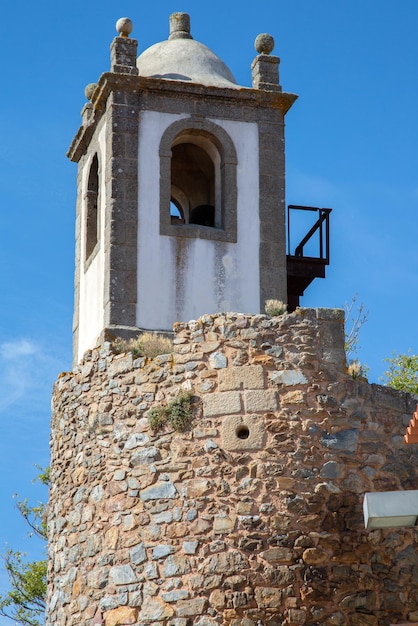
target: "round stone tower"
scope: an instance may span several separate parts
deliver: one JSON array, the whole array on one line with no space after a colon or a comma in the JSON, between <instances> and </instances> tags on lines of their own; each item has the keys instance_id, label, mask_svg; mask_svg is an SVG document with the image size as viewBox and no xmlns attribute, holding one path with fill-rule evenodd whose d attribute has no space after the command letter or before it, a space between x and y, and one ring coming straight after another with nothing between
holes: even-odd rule
<instances>
[{"instance_id":1,"label":"round stone tower","mask_svg":"<svg viewBox=\"0 0 418 626\"><path fill-rule=\"evenodd\" d=\"M205 315L197 321L176 325L173 352L153 359L136 358L130 353L114 354L109 343L87 353L79 366L56 381L53 403L51 481L48 528L50 537L48 626L102 625L217 626L295 625L384 626L418 620L416 529L365 530L362 512L364 492L417 488L416 451L403 444L403 432L414 405L409 397L346 375L342 311L300 309L295 313L274 318L236 314Z\"/></svg>"}]
</instances>

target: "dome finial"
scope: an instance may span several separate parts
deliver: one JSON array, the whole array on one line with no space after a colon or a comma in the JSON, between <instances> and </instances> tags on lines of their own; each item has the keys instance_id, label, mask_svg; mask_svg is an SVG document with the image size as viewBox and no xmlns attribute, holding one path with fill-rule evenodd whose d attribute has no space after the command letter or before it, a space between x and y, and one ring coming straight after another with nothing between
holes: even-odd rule
<instances>
[{"instance_id":1,"label":"dome finial","mask_svg":"<svg viewBox=\"0 0 418 626\"><path fill-rule=\"evenodd\" d=\"M177 12L170 15L170 32L169 39L194 39L190 33L190 18L189 14L181 12Z\"/></svg>"},{"instance_id":2,"label":"dome finial","mask_svg":"<svg viewBox=\"0 0 418 626\"><path fill-rule=\"evenodd\" d=\"M129 37L133 29L133 23L131 19L126 17L121 17L123 18L118 19L116 23L116 30L122 38L123 37Z\"/></svg>"},{"instance_id":3,"label":"dome finial","mask_svg":"<svg viewBox=\"0 0 418 626\"><path fill-rule=\"evenodd\" d=\"M257 36L254 44L256 51L260 54L265 54L269 55L273 51L275 42L274 43L274 38L270 35L266 33L262 33Z\"/></svg>"}]
</instances>

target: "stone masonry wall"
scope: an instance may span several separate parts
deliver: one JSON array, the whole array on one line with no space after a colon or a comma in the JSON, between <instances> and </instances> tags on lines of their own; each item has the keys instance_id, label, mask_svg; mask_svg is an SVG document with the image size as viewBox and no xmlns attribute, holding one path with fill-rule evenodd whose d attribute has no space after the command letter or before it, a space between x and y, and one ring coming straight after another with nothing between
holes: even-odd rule
<instances>
[{"instance_id":1,"label":"stone masonry wall","mask_svg":"<svg viewBox=\"0 0 418 626\"><path fill-rule=\"evenodd\" d=\"M416 446L404 446L402 436L414 408L411 397L346 375L342 311L300 309L294 314L271 318L263 315L219 314L175 326L174 353L148 360L127 354L113 354L109 343L87 353L81 365L59 377L53 396L51 486L49 509L49 584L47 622L49 626L101 625L215 626L298 625L371 626L418 622L418 532L414 529L365 530L362 515L363 492L418 488ZM184 434L167 428L154 433L147 422L148 409L168 402L185 390L193 393L194 419Z\"/></svg>"}]
</instances>

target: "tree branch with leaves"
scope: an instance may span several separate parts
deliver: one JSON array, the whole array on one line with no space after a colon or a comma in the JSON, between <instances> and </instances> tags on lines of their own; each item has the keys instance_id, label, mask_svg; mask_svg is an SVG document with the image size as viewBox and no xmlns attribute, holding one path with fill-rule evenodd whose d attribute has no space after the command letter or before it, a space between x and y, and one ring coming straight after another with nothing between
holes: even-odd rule
<instances>
[{"instance_id":1,"label":"tree branch with leaves","mask_svg":"<svg viewBox=\"0 0 418 626\"><path fill-rule=\"evenodd\" d=\"M385 359L389 364L389 368L384 374L384 384L392 388L413 394L418 395L418 356L410 353L402 354L398 354L394 353L391 358Z\"/></svg>"},{"instance_id":2,"label":"tree branch with leaves","mask_svg":"<svg viewBox=\"0 0 418 626\"><path fill-rule=\"evenodd\" d=\"M41 626L44 622L46 590L47 560L26 561L26 554L19 551L8 550L3 556L4 566L9 582L10 590L0 594L0 615L24 626ZM30 535L34 535L42 540L46 540L45 503L39 503L33 507L29 505L28 500L17 501L17 507L30 529ZM44 486L49 486L49 468L43 470L41 472L35 480L40 481Z\"/></svg>"}]
</instances>

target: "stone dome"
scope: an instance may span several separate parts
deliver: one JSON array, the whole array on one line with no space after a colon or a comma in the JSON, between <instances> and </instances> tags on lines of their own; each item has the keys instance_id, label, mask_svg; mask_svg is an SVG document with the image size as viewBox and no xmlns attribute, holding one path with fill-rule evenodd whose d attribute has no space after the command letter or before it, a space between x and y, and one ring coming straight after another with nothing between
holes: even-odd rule
<instances>
[{"instance_id":1,"label":"stone dome","mask_svg":"<svg viewBox=\"0 0 418 626\"><path fill-rule=\"evenodd\" d=\"M141 76L191 82L209 86L237 88L238 86L233 75L225 63L206 46L197 41L193 40L189 32L188 14L173 14L170 18L171 33L168 40L155 44L146 50L138 57L137 62L138 71Z\"/></svg>"}]
</instances>

